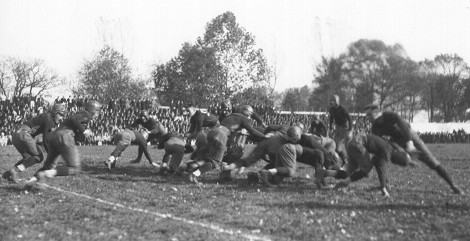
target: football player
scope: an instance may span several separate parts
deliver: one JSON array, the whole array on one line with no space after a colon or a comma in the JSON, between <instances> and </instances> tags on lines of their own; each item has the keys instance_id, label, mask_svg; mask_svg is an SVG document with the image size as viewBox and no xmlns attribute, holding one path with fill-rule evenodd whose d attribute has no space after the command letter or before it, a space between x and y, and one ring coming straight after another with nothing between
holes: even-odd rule
<instances>
[{"instance_id":1,"label":"football player","mask_svg":"<svg viewBox=\"0 0 470 241\"><path fill-rule=\"evenodd\" d=\"M144 128L148 130L149 133L146 142L149 142L155 139L159 139L166 133L166 129L163 124L156 120L150 117L148 110L144 110L140 113L140 117L137 119L131 124L129 129L133 129L139 126L140 125ZM132 163L139 163L144 152L144 148L140 146L139 145L138 155L136 159L131 162Z\"/></svg>"},{"instance_id":2,"label":"football player","mask_svg":"<svg viewBox=\"0 0 470 241\"><path fill-rule=\"evenodd\" d=\"M190 118L190 126L189 130L185 135L187 139L195 139L198 134L203 130L203 127L208 127L210 128L220 124L217 116L210 113L205 114L198 110L193 106L189 105L187 108Z\"/></svg>"},{"instance_id":3,"label":"football player","mask_svg":"<svg viewBox=\"0 0 470 241\"><path fill-rule=\"evenodd\" d=\"M240 159L244 153L244 149L247 139L249 139L252 141L257 142L261 140L257 137L253 135L249 135L245 130L240 130L239 132L235 133L231 137L228 142L227 155L224 155L223 162L228 163L232 163L236 160ZM228 116L232 113L242 113L244 106L233 106L229 99L225 99L221 104L222 112L219 116L219 121L221 122ZM261 118L256 112L252 111L250 118L254 119L261 127L254 127L257 131L262 132L268 127L266 123L263 122Z\"/></svg>"},{"instance_id":4,"label":"football player","mask_svg":"<svg viewBox=\"0 0 470 241\"><path fill-rule=\"evenodd\" d=\"M319 136L326 137L327 137L327 129L328 131L326 124L316 115L314 115L311 124L309 132L312 134Z\"/></svg>"},{"instance_id":5,"label":"football player","mask_svg":"<svg viewBox=\"0 0 470 241\"><path fill-rule=\"evenodd\" d=\"M330 134L333 130L333 124L337 125L336 126L335 132L334 139L336 143L336 151L340 156L342 160L342 165L345 165L347 161L347 152L343 149L345 140L345 138L352 138L352 123L351 118L348 112L344 106L340 105L340 99L338 95L333 95L330 101L329 116L330 120L329 124Z\"/></svg>"},{"instance_id":6,"label":"football player","mask_svg":"<svg viewBox=\"0 0 470 241\"><path fill-rule=\"evenodd\" d=\"M348 143L346 147L348 154L349 160L346 171L349 175L349 177L343 180L336 185L335 188L340 188L348 186L352 182L357 181L367 176L374 166L377 172L381 191L384 196L390 196L386 188L387 181L386 168L385 169L386 164L391 162L403 166L416 166L415 162L411 161L410 157L403 149L398 146L395 148L377 135L360 133L353 136L353 137ZM344 174L334 170L327 170L317 174L317 178L322 179L327 176L331 176L335 177L339 174L344 175Z\"/></svg>"},{"instance_id":7,"label":"football player","mask_svg":"<svg viewBox=\"0 0 470 241\"><path fill-rule=\"evenodd\" d=\"M147 148L147 140L148 134L145 130L142 133L135 130L125 129L124 130L115 134L113 138L114 142L116 146L115 150L112 152L110 157L104 163L107 167L110 170L115 167L116 163L118 159L126 148L133 143L137 144L139 147L139 149L142 149L145 156L148 160L151 165L155 167L159 167L158 163L153 162Z\"/></svg>"},{"instance_id":8,"label":"football player","mask_svg":"<svg viewBox=\"0 0 470 241\"><path fill-rule=\"evenodd\" d=\"M78 113L64 120L62 124L55 130L51 133L50 137L47 141L49 146L49 150L48 155L43 167L35 174L37 181L32 180L26 184L26 188L34 187L36 183L38 189L44 189L43 185L47 178L52 178L56 176L62 176L75 175L81 172L81 165L78 150L75 144L76 141L83 142L86 137L93 134L85 131L84 125L94 119L98 116L102 106L101 103L95 100L89 100L85 105L85 110ZM56 167L59 155L65 160L65 165Z\"/></svg>"},{"instance_id":9,"label":"football player","mask_svg":"<svg viewBox=\"0 0 470 241\"><path fill-rule=\"evenodd\" d=\"M395 143L403 148L409 154L417 153L419 160L423 162L434 171L449 184L454 193L458 194L462 194L464 193L454 182L446 170L434 156L424 143L416 132L412 130L408 123L403 120L399 115L393 112L381 112L378 105L372 104L367 106L366 107L366 115L372 124L372 133L380 137L386 136L390 137L389 141Z\"/></svg>"},{"instance_id":10,"label":"football player","mask_svg":"<svg viewBox=\"0 0 470 241\"><path fill-rule=\"evenodd\" d=\"M259 170L259 179L264 183L272 186L271 179L277 179L274 177L279 176L281 181L283 177L292 177L296 176L297 162L299 162L313 166L315 169L315 173L319 173L322 169L324 158L323 152L317 149L308 148L298 144L293 144L299 142L304 131L298 126L291 126L287 132L288 138L290 143L284 144L276 153L274 167L266 170ZM321 184L321 180L316 180L317 186Z\"/></svg>"},{"instance_id":11,"label":"football player","mask_svg":"<svg viewBox=\"0 0 470 241\"><path fill-rule=\"evenodd\" d=\"M211 170L218 166L222 161L227 142L231 135L242 129L246 129L250 134L263 139L267 137L262 133L253 128L248 118L252 115L253 111L251 106L246 105L241 108L242 113L232 113L221 122L221 124L210 129L207 135L207 141L209 148L209 152L210 158L206 158L203 164L193 163L188 165L189 170L187 171L194 172L189 176L191 182L197 182L197 175ZM195 174L194 171L200 171Z\"/></svg>"},{"instance_id":12,"label":"football player","mask_svg":"<svg viewBox=\"0 0 470 241\"><path fill-rule=\"evenodd\" d=\"M49 112L44 112L30 119L24 124L18 126L12 136L12 144L22 156L24 158L16 163L13 168L3 174L2 177L13 183L18 183L18 179L19 173L32 166L43 161L49 149L47 142L54 126L60 122L66 113L66 108L63 104L55 103ZM42 133L42 142L37 142L36 137Z\"/></svg>"},{"instance_id":13,"label":"football player","mask_svg":"<svg viewBox=\"0 0 470 241\"><path fill-rule=\"evenodd\" d=\"M180 169L178 169L181 163L185 153L189 153L193 151L193 148L189 145L185 145L185 142L182 136L178 132L171 131L162 136L162 140L159 142L158 149L164 149L165 151L162 162L162 165L160 169L160 174L167 172L171 174L175 173L177 171L183 171Z\"/></svg>"}]
</instances>

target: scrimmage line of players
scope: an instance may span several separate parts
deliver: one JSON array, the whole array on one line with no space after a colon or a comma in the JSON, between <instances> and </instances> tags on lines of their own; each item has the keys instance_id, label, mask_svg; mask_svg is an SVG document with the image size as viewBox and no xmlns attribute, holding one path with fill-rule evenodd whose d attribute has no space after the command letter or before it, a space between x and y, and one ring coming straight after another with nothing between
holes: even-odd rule
<instances>
[{"instance_id":1,"label":"scrimmage line of players","mask_svg":"<svg viewBox=\"0 0 470 241\"><path fill-rule=\"evenodd\" d=\"M315 172L315 183L318 189L325 185L325 178L330 177L341 179L334 188L342 188L365 177L375 167L379 180L381 193L388 197L386 167L389 162L402 166L416 166L410 155L415 156L433 170L450 185L453 192L457 194L464 194L463 190L456 185L446 170L429 150L419 137L401 117L392 112L381 112L377 105L370 105L365 108L366 115L372 124L372 134L353 133L351 119L346 109L340 103L339 97L335 95L330 102L330 134L335 129L334 140L328 137L326 124L317 118L313 119L309 135L301 122L292 126L278 125L266 125L249 105L235 107L226 99L222 104L223 112L218 116L208 113L203 113L193 106L188 106L187 110L190 116L190 131L183 135L167 130L161 123L150 117L148 111L142 111L138 119L126 129L114 135L115 149L104 163L110 171L114 168L123 151L132 143L138 144L138 157L130 163L138 163L144 154L151 165L159 169L159 173L185 174L191 182L199 183L198 178L203 174L212 170L220 170L220 180L231 180L233 172L240 173L257 162L263 160L268 164L259 171L248 173L248 181L253 182L261 182L271 186L282 182L283 178L296 176L297 163L302 163L312 166ZM101 109L99 101L91 100L85 104L85 110L77 113L64 120L58 128L52 129L65 116L66 108L60 104L53 105L49 112L45 112L18 126L12 137L13 144L23 158L11 169L2 174L2 178L17 184L20 173L31 166L44 161L43 165L25 185L26 189L43 189L47 179L57 176L75 175L81 172L80 160L76 140L81 142L92 133L85 130L85 125L91 120L97 117ZM166 150L161 165L153 161L147 149L147 142L158 139L158 148ZM245 144L248 140L256 144L252 151L243 157ZM187 165L181 165L184 154L193 152ZM196 139L196 150L186 144L186 140ZM43 143L38 143L35 138L38 134L43 134ZM251 118L255 119L261 127L252 127ZM56 166L60 155L64 161L64 165ZM140 126L148 130L141 132L136 130Z\"/></svg>"}]
</instances>

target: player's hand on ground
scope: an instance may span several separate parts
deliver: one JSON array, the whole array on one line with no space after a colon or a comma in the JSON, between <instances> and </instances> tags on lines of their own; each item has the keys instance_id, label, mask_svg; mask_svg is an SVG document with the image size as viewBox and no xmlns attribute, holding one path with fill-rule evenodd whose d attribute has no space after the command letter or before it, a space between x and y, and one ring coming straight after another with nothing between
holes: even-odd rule
<instances>
[{"instance_id":1,"label":"player's hand on ground","mask_svg":"<svg viewBox=\"0 0 470 241\"><path fill-rule=\"evenodd\" d=\"M386 188L381 188L382 195L385 197L390 197L390 196Z\"/></svg>"}]
</instances>

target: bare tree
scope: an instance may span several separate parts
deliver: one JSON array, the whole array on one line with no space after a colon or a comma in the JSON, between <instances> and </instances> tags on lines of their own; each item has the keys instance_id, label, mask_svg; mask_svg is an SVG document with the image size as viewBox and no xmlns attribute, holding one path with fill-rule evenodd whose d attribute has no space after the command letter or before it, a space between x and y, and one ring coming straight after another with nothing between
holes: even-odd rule
<instances>
[{"instance_id":1,"label":"bare tree","mask_svg":"<svg viewBox=\"0 0 470 241\"><path fill-rule=\"evenodd\" d=\"M0 62L0 90L3 95L15 97L20 96L24 94L28 94L32 97L36 97L44 91L58 86L63 83L63 80L59 78L57 73L53 70L46 66L45 61L38 59L26 60L10 57L8 57Z\"/></svg>"}]
</instances>

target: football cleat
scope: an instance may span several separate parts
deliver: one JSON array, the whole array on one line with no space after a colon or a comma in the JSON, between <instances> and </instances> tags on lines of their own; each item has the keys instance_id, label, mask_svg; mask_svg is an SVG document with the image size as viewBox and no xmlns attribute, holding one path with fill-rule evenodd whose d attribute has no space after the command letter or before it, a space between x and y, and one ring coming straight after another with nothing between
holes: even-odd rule
<instances>
[{"instance_id":1,"label":"football cleat","mask_svg":"<svg viewBox=\"0 0 470 241\"><path fill-rule=\"evenodd\" d=\"M317 189L321 189L321 188L324 183L326 184L325 181L325 174L326 174L324 170L319 170L318 173L315 174L316 178L315 179L315 183L317 187Z\"/></svg>"},{"instance_id":2,"label":"football cleat","mask_svg":"<svg viewBox=\"0 0 470 241\"><path fill-rule=\"evenodd\" d=\"M192 173L191 173L188 178L190 182L195 184L199 184L199 180L198 182L196 175Z\"/></svg>"},{"instance_id":3,"label":"football cleat","mask_svg":"<svg viewBox=\"0 0 470 241\"><path fill-rule=\"evenodd\" d=\"M245 167L243 166L242 165L239 169L238 167L237 174L241 174L245 171Z\"/></svg>"},{"instance_id":4,"label":"football cleat","mask_svg":"<svg viewBox=\"0 0 470 241\"><path fill-rule=\"evenodd\" d=\"M184 166L180 166L175 170L175 174L179 176L183 175L184 171L185 173L185 168Z\"/></svg>"},{"instance_id":5,"label":"football cleat","mask_svg":"<svg viewBox=\"0 0 470 241\"><path fill-rule=\"evenodd\" d=\"M168 172L168 170L167 166L163 166L163 164L159 169L157 173L157 175L163 175Z\"/></svg>"},{"instance_id":6,"label":"football cleat","mask_svg":"<svg viewBox=\"0 0 470 241\"><path fill-rule=\"evenodd\" d=\"M12 183L16 183L15 184L19 183L18 177L18 173L14 168L6 172L2 175L2 179L3 178L7 180Z\"/></svg>"},{"instance_id":7,"label":"football cleat","mask_svg":"<svg viewBox=\"0 0 470 241\"><path fill-rule=\"evenodd\" d=\"M275 175L271 177L269 181L271 181L269 182L275 185L279 185L282 182L284 177L280 175Z\"/></svg>"},{"instance_id":8,"label":"football cleat","mask_svg":"<svg viewBox=\"0 0 470 241\"><path fill-rule=\"evenodd\" d=\"M104 160L104 165L107 167L110 172L112 168L112 164L111 161L107 160L105 162Z\"/></svg>"},{"instance_id":9,"label":"football cleat","mask_svg":"<svg viewBox=\"0 0 470 241\"><path fill-rule=\"evenodd\" d=\"M455 194L463 195L466 194L462 191L464 190L462 190L458 187L454 185L451 187Z\"/></svg>"},{"instance_id":10,"label":"football cleat","mask_svg":"<svg viewBox=\"0 0 470 241\"><path fill-rule=\"evenodd\" d=\"M268 185L268 186L272 186L272 185L269 180L271 176L271 173L267 170L260 170L259 173L259 177L261 181L262 182Z\"/></svg>"},{"instance_id":11,"label":"football cleat","mask_svg":"<svg viewBox=\"0 0 470 241\"><path fill-rule=\"evenodd\" d=\"M386 188L381 188L381 192L383 196L388 197L390 197L390 195L387 190Z\"/></svg>"},{"instance_id":12,"label":"football cleat","mask_svg":"<svg viewBox=\"0 0 470 241\"><path fill-rule=\"evenodd\" d=\"M247 173L247 179L249 183L258 183L259 181L259 176L257 172L251 172Z\"/></svg>"},{"instance_id":13,"label":"football cleat","mask_svg":"<svg viewBox=\"0 0 470 241\"><path fill-rule=\"evenodd\" d=\"M42 191L44 191L46 188L45 182L47 177L43 171L41 171L37 173L36 174L37 181L33 181L29 182L24 186L23 190Z\"/></svg>"},{"instance_id":14,"label":"football cleat","mask_svg":"<svg viewBox=\"0 0 470 241\"><path fill-rule=\"evenodd\" d=\"M227 163L226 162L222 162L220 166L220 168L223 172L224 171L232 170L231 166Z\"/></svg>"}]
</instances>

